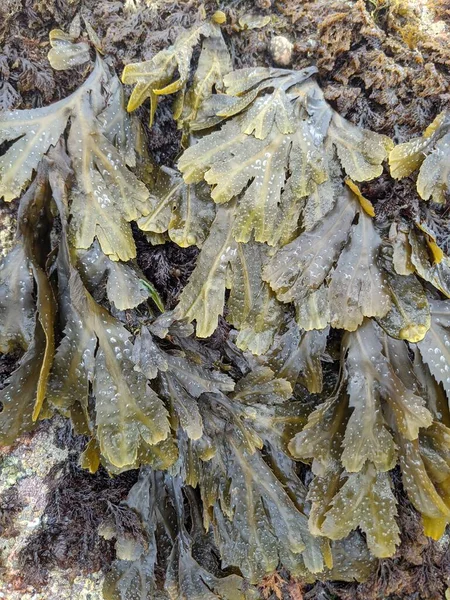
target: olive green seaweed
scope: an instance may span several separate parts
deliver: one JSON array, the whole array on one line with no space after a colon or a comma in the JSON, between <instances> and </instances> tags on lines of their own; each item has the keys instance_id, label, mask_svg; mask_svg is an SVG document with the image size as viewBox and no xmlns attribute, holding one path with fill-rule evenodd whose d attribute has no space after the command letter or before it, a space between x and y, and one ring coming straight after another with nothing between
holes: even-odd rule
<instances>
[{"instance_id":1,"label":"olive green seaweed","mask_svg":"<svg viewBox=\"0 0 450 600\"><path fill-rule=\"evenodd\" d=\"M49 61L56 71L82 66L91 73L73 94L47 107L0 112L0 197L9 202L18 198L18 226L14 246L0 264L0 351L21 357L0 392L0 444L8 447L42 420L60 412L87 441L79 465L93 473L102 467L112 475L139 468L137 481L116 509L134 525L125 527L109 512L98 533L115 543L116 557L105 579L105 600L179 599L192 600L258 600L260 580L282 567L304 583L330 579L364 581L376 568L378 559L394 556L401 539L397 493L398 472L409 500L422 517L425 535L439 540L450 518L450 264L429 221L418 216L385 222L357 184L379 178L389 161L392 177L403 178L418 170L417 189L422 199L444 203L448 187L448 113L441 113L420 138L395 146L389 138L346 121L324 98L314 65L300 70L254 67L235 70L221 27L226 15L218 10L209 20L201 10L197 22L149 60L125 66L121 82L135 86L125 108L125 89L103 55L102 42L90 25L74 19L69 31L51 31ZM158 98L173 94L172 114L182 133L177 165L157 165L148 153L146 135L133 111L150 100L150 125L158 116ZM163 251L176 245L190 258L180 294L171 296L160 283L174 276ZM239 21L242 28L267 27L269 21L245 14ZM148 253L138 265L138 247Z\"/></svg>"}]
</instances>

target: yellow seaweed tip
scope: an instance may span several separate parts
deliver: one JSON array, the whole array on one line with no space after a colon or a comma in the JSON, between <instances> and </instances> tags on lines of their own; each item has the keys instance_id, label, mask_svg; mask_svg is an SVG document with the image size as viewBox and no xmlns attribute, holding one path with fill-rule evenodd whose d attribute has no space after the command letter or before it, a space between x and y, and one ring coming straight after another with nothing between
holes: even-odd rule
<instances>
[{"instance_id":1,"label":"yellow seaweed tip","mask_svg":"<svg viewBox=\"0 0 450 600\"><path fill-rule=\"evenodd\" d=\"M401 329L399 337L400 339L408 341L412 343L417 343L421 341L425 336L429 328L424 325L418 324L411 324Z\"/></svg>"},{"instance_id":2,"label":"yellow seaweed tip","mask_svg":"<svg viewBox=\"0 0 450 600\"><path fill-rule=\"evenodd\" d=\"M375 211L373 206L371 202L366 198L362 194L359 188L348 176L345 180L346 184L349 188L357 197L364 211L371 217L375 217Z\"/></svg>"}]
</instances>

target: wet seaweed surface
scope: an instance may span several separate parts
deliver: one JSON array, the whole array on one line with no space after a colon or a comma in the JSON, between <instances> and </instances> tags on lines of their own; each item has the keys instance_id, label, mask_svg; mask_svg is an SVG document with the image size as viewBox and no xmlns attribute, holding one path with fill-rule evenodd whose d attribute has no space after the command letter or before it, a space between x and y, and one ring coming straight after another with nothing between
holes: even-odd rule
<instances>
[{"instance_id":1,"label":"wet seaweed surface","mask_svg":"<svg viewBox=\"0 0 450 600\"><path fill-rule=\"evenodd\" d=\"M39 315L7 330L0 355L0 386L7 445L34 426L36 406L19 423L8 416L15 401L8 389L15 369L45 355L34 381L38 396L49 346L57 349L38 408L45 418L54 410L73 420L55 428L55 444L69 451L66 459L52 467L45 479L46 504L40 524L20 551L13 585L43 590L55 569L66 569L69 577L101 571L106 574L104 598L187 598L345 600L372 599L439 600L450 584L450 551L446 533L448 494L438 471L448 469L448 382L440 360L429 356L435 339L447 339L449 283L448 183L439 162L447 142L450 50L448 45L450 6L444 0L420 4L406 0L308 1L270 0L217 2L175 1L8 0L0 8L0 111L39 109L76 93L80 101L65 104L66 132L34 168L32 184L11 179L0 191L14 199L24 187L20 208L10 203L0 217L19 222L19 244L12 264L31 264L32 277L17 278ZM131 205L106 234L97 215L97 229L86 234L80 200L90 192L79 157L84 148L98 156L112 145L111 171L119 169ZM108 414L107 387L113 378L94 384L116 359L132 390L126 409L139 397L140 406L126 415L125 445ZM256 203L253 186L259 174L242 175L236 164L259 152L276 155L266 204ZM87 59L69 69L56 66L64 52L49 62L49 31L71 31L78 58L87 46ZM304 109L313 123L316 169L294 182L291 174L300 169L305 131L293 128L288 111L302 118ZM146 91L139 96L134 64L148 61L174 44L173 74L151 72ZM0 496L0 537L15 537L15 517L23 508L14 485ZM370 522L364 508L353 523L340 523L338 513L356 490L382 509ZM85 363L88 385L60 382L71 351L96 358ZM122 115L118 130L108 130L107 119L119 113L121 88L115 73L121 74L135 120ZM324 277L296 260L324 240L321 262L330 264ZM290 100L277 115L260 118L257 111L278 94ZM203 89L202 53L214 55L217 64L207 94ZM257 538L246 524L256 521L278 541ZM96 148L84 141L83 122L96 129ZM259 483L269 477L276 498L271 505ZM357 273L354 288L345 296L348 263ZM364 388L376 408L357 405ZM151 188L152 212L142 209ZM248 85L250 70L266 68ZM289 522L297 539L284 540ZM13 130L3 154L17 143ZM320 445L321 430L327 431L329 445ZM373 439L363 427L369 413ZM150 424L141 414L141 405L153 416ZM333 233L336 222L341 225L341 242ZM8 580L8 565L1 565L0 575ZM367 248L373 259L363 271ZM194 30L194 44L182 37ZM409 475L420 462L420 476ZM277 209L269 203L278 194ZM192 208L197 218L187 223Z\"/></svg>"}]
</instances>

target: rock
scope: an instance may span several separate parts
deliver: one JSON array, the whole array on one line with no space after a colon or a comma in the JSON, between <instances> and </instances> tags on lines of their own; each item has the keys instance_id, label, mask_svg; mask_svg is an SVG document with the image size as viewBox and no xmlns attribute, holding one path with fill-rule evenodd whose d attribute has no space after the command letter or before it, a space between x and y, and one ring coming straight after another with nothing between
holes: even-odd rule
<instances>
[{"instance_id":1,"label":"rock","mask_svg":"<svg viewBox=\"0 0 450 600\"><path fill-rule=\"evenodd\" d=\"M276 36L271 39L269 51L274 61L277 65L284 66L288 66L291 64L292 60L293 45L286 37L282 36Z\"/></svg>"},{"instance_id":2,"label":"rock","mask_svg":"<svg viewBox=\"0 0 450 600\"><path fill-rule=\"evenodd\" d=\"M76 577L73 581L69 580L65 571L61 569L52 569L47 585L37 591L34 587L21 585L22 575L17 561L20 551L29 541L41 521L46 506L47 482L46 478L53 467L68 456L67 450L63 450L55 444L55 429L63 420L56 416L52 421L41 422L34 433L24 435L22 443L18 443L7 452L5 448L0 453L0 499L4 503L7 491L15 488L17 509L11 516L11 521L8 528L3 527L0 518L0 599L15 600L68 600L72 598L79 600L102 600L103 573L98 572Z\"/></svg>"}]
</instances>

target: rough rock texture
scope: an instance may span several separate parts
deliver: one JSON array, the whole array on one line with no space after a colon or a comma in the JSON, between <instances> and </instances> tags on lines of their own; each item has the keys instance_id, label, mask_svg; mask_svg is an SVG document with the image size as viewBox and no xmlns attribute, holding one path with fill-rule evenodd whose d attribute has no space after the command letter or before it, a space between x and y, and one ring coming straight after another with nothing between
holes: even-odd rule
<instances>
[{"instance_id":1,"label":"rough rock texture","mask_svg":"<svg viewBox=\"0 0 450 600\"><path fill-rule=\"evenodd\" d=\"M43 521L49 488L46 476L56 464L67 459L69 451L56 446L53 441L54 435L53 428L47 423L39 428L34 434L23 439L13 448L3 448L0 459L0 598L17 599L46 599L63 597L78 588L81 593L78 597L86 598L87 590L94 591L97 586L97 595L91 595L92 600L100 597L99 578L79 578L70 587L65 573L53 572L51 584L44 587L36 595L36 588L25 583L19 559L21 551L27 544Z\"/></svg>"},{"instance_id":2,"label":"rough rock texture","mask_svg":"<svg viewBox=\"0 0 450 600\"><path fill-rule=\"evenodd\" d=\"M67 422L57 416L51 421L43 422L34 433L22 438L14 447L2 449L0 456L0 598L35 600L55 600L66 597L87 600L102 598L103 572L113 560L113 544L99 536L99 525L108 518L110 510L125 498L136 477L134 471L112 479L103 470L92 476L78 467L78 455L84 443L80 436L73 436Z\"/></svg>"}]
</instances>

